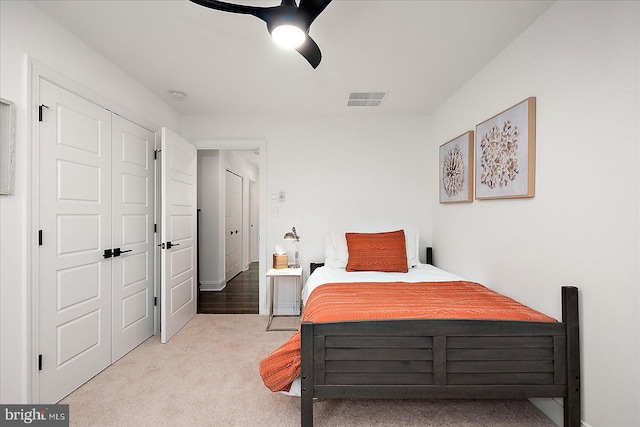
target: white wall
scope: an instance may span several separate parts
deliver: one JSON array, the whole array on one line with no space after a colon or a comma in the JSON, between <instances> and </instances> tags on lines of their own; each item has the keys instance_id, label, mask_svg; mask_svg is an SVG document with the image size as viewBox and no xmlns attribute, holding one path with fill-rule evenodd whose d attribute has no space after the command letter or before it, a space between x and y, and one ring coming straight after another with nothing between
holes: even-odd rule
<instances>
[{"instance_id":1,"label":"white wall","mask_svg":"<svg viewBox=\"0 0 640 427\"><path fill-rule=\"evenodd\" d=\"M477 201L471 204L440 205L433 196L433 235L436 264L494 288L557 318L561 318L560 289L561 285L575 285L580 288L582 371L582 419L590 426L640 426L639 405L639 191L639 35L639 2L557 2L510 46L436 112L428 140L432 159L440 145L508 107L530 96L537 96L537 140L536 195L534 199ZM432 169L431 182L437 182L437 172Z\"/></svg>"},{"instance_id":2,"label":"white wall","mask_svg":"<svg viewBox=\"0 0 640 427\"><path fill-rule=\"evenodd\" d=\"M96 94L111 109L132 120L168 127L180 131L180 117L174 110L91 49L80 40L52 21L29 2L1 0L0 5L0 97L16 102L17 111L17 134L15 195L0 196L0 403L24 403L30 400L27 389L30 361L28 357L30 285L28 265L29 251L28 237L35 237L35 230L28 230L30 212L29 189L30 164L29 111L28 69L26 55L53 70L65 80Z\"/></svg>"},{"instance_id":3,"label":"white wall","mask_svg":"<svg viewBox=\"0 0 640 427\"><path fill-rule=\"evenodd\" d=\"M405 227L413 227L421 232L422 247L431 242L430 199L433 193L427 181L436 167L428 158L426 133L428 118L416 116L387 116L371 114L358 114L363 110L355 110L359 113L337 116L308 117L275 115L267 117L245 116L183 116L183 136L190 141L213 139L263 139L267 141L267 164L266 179L268 206L259 207L267 210L267 231L261 230L261 235L266 237L268 263L276 245L283 246L293 260L294 245L283 240L284 235L294 225L301 236L300 261L308 274L309 262L324 262L324 235L331 231L389 230ZM284 190L287 197L285 203L271 202L271 193L277 195ZM276 306L292 306L283 293L276 298ZM268 312L265 301L261 301L263 312Z\"/></svg>"}]
</instances>

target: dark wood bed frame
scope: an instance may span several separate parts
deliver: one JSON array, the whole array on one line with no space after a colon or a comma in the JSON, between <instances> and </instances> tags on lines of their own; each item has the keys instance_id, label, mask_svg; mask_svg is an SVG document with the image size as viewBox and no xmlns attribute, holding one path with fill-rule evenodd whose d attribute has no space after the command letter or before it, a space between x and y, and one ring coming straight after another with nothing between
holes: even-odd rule
<instances>
[{"instance_id":1,"label":"dark wood bed frame","mask_svg":"<svg viewBox=\"0 0 640 427\"><path fill-rule=\"evenodd\" d=\"M578 292L577 287L562 287L562 322L555 323L518 321L418 319L406 320L355 321L323 323L301 322L301 426L313 426L313 398L356 398L409 399L424 398L487 399L560 397L564 399L564 427L580 427L580 374ZM322 264L311 264L311 271Z\"/></svg>"}]
</instances>

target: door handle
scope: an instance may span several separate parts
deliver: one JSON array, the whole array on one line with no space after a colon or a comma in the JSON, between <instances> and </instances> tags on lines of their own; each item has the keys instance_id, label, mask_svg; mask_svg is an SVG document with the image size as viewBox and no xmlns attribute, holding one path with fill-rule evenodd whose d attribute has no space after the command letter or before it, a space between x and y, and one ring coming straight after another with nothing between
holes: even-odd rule
<instances>
[{"instance_id":1,"label":"door handle","mask_svg":"<svg viewBox=\"0 0 640 427\"><path fill-rule=\"evenodd\" d=\"M174 246L178 246L181 244L174 244L170 242L167 242L166 244L166 248L169 249L170 249Z\"/></svg>"},{"instance_id":2,"label":"door handle","mask_svg":"<svg viewBox=\"0 0 640 427\"><path fill-rule=\"evenodd\" d=\"M123 253L132 252L132 250L122 250L119 248L115 248L113 251L113 256L115 257L119 256Z\"/></svg>"}]
</instances>

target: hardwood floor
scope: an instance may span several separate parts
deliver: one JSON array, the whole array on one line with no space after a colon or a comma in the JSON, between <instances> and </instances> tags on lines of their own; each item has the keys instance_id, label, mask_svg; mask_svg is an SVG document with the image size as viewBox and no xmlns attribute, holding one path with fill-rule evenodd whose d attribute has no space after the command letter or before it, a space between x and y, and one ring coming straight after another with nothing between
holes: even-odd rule
<instances>
[{"instance_id":1,"label":"hardwood floor","mask_svg":"<svg viewBox=\"0 0 640 427\"><path fill-rule=\"evenodd\" d=\"M248 270L242 272L228 282L224 290L216 292L210 291L199 292L198 305L198 313L215 314L259 314L259 263L255 263L251 263Z\"/></svg>"}]
</instances>

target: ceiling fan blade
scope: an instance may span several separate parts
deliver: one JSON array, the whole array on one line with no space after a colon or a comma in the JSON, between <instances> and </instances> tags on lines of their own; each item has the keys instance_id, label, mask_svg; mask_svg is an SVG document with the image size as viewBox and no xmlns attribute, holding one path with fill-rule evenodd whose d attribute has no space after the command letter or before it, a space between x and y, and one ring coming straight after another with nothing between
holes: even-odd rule
<instances>
[{"instance_id":1,"label":"ceiling fan blade","mask_svg":"<svg viewBox=\"0 0 640 427\"><path fill-rule=\"evenodd\" d=\"M247 14L255 16L269 24L271 19L280 7L281 6L267 7L259 7L236 4L234 4L222 1L212 0L189 0L192 2L209 8L226 12L245 14Z\"/></svg>"},{"instance_id":2,"label":"ceiling fan blade","mask_svg":"<svg viewBox=\"0 0 640 427\"><path fill-rule=\"evenodd\" d=\"M311 24L317 17L327 6L332 0L300 0L298 8L299 12L303 14L307 23L307 26L310 26Z\"/></svg>"},{"instance_id":3,"label":"ceiling fan blade","mask_svg":"<svg viewBox=\"0 0 640 427\"><path fill-rule=\"evenodd\" d=\"M303 44L295 49L307 60L314 69L317 68L322 58L321 52L318 46L312 38L308 34Z\"/></svg>"}]
</instances>

